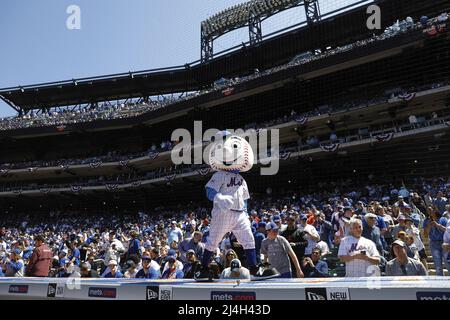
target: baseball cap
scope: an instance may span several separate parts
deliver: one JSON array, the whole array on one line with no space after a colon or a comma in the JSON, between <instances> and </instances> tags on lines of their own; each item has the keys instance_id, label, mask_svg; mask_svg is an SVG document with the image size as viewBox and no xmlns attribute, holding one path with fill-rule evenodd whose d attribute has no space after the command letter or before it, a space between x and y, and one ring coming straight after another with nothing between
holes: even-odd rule
<instances>
[{"instance_id":1,"label":"baseball cap","mask_svg":"<svg viewBox=\"0 0 450 320\"><path fill-rule=\"evenodd\" d=\"M402 247L405 247L405 243L403 241L399 240L395 240L392 244L391 246L393 247L394 245L398 245Z\"/></svg>"},{"instance_id":2,"label":"baseball cap","mask_svg":"<svg viewBox=\"0 0 450 320\"><path fill-rule=\"evenodd\" d=\"M19 255L19 253L20 255L22 251L18 248L17 248L13 250L14 253Z\"/></svg>"},{"instance_id":3,"label":"baseball cap","mask_svg":"<svg viewBox=\"0 0 450 320\"><path fill-rule=\"evenodd\" d=\"M344 212L347 211L353 211L353 208L350 206L346 206L343 208Z\"/></svg>"},{"instance_id":4,"label":"baseball cap","mask_svg":"<svg viewBox=\"0 0 450 320\"><path fill-rule=\"evenodd\" d=\"M176 224L178 223L174 220L170 222L172 223L170 224Z\"/></svg>"},{"instance_id":5,"label":"baseball cap","mask_svg":"<svg viewBox=\"0 0 450 320\"><path fill-rule=\"evenodd\" d=\"M276 231L280 228L273 222L269 222L266 226L266 230L268 231L272 230Z\"/></svg>"},{"instance_id":6,"label":"baseball cap","mask_svg":"<svg viewBox=\"0 0 450 320\"><path fill-rule=\"evenodd\" d=\"M169 250L167 255L170 256L175 256L176 255L176 251L173 249L171 249Z\"/></svg>"},{"instance_id":7,"label":"baseball cap","mask_svg":"<svg viewBox=\"0 0 450 320\"><path fill-rule=\"evenodd\" d=\"M241 267L241 262L237 259L233 259L230 264L230 270L233 271L238 271Z\"/></svg>"},{"instance_id":8,"label":"baseball cap","mask_svg":"<svg viewBox=\"0 0 450 320\"><path fill-rule=\"evenodd\" d=\"M371 218L372 218L376 219L377 217L378 216L372 213L367 213L366 215L365 213L364 219L365 217L366 221Z\"/></svg>"},{"instance_id":9,"label":"baseball cap","mask_svg":"<svg viewBox=\"0 0 450 320\"><path fill-rule=\"evenodd\" d=\"M116 260L111 260L108 262L108 266L111 265L116 265L117 267L117 263L118 264Z\"/></svg>"},{"instance_id":10,"label":"baseball cap","mask_svg":"<svg viewBox=\"0 0 450 320\"><path fill-rule=\"evenodd\" d=\"M186 253L186 255L193 254L195 254L195 251L193 249L189 249Z\"/></svg>"},{"instance_id":11,"label":"baseball cap","mask_svg":"<svg viewBox=\"0 0 450 320\"><path fill-rule=\"evenodd\" d=\"M398 218L399 222L401 220L406 220L406 216L404 215L399 215Z\"/></svg>"},{"instance_id":12,"label":"baseball cap","mask_svg":"<svg viewBox=\"0 0 450 320\"><path fill-rule=\"evenodd\" d=\"M273 216L273 220L272 218L273 222L277 222L281 221L281 219L279 215L277 215Z\"/></svg>"},{"instance_id":13,"label":"baseball cap","mask_svg":"<svg viewBox=\"0 0 450 320\"><path fill-rule=\"evenodd\" d=\"M60 260L60 265L62 266L70 262L70 260L66 258L64 258Z\"/></svg>"},{"instance_id":14,"label":"baseball cap","mask_svg":"<svg viewBox=\"0 0 450 320\"><path fill-rule=\"evenodd\" d=\"M258 227L258 228L262 228L260 227L265 228L266 228L266 222L262 221L263 222L259 222Z\"/></svg>"},{"instance_id":15,"label":"baseball cap","mask_svg":"<svg viewBox=\"0 0 450 320\"><path fill-rule=\"evenodd\" d=\"M300 216L300 220L307 220L308 218L306 214L301 214Z\"/></svg>"},{"instance_id":16,"label":"baseball cap","mask_svg":"<svg viewBox=\"0 0 450 320\"><path fill-rule=\"evenodd\" d=\"M168 256L167 257L167 262L175 262L176 260L176 256L174 255L170 255Z\"/></svg>"},{"instance_id":17,"label":"baseball cap","mask_svg":"<svg viewBox=\"0 0 450 320\"><path fill-rule=\"evenodd\" d=\"M148 255L143 255L141 259L144 260L152 260L150 256Z\"/></svg>"}]
</instances>

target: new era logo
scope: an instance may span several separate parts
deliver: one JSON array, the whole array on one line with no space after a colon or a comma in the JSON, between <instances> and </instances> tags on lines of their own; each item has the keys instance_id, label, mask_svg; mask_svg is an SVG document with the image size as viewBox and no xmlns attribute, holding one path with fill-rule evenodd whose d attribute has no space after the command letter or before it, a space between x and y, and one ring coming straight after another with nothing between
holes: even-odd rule
<instances>
[{"instance_id":1,"label":"new era logo","mask_svg":"<svg viewBox=\"0 0 450 320\"><path fill-rule=\"evenodd\" d=\"M305 288L305 292L306 300L314 301L321 300L327 300L327 293L325 288Z\"/></svg>"},{"instance_id":2,"label":"new era logo","mask_svg":"<svg viewBox=\"0 0 450 320\"><path fill-rule=\"evenodd\" d=\"M146 300L158 300L158 294L159 290L158 286L148 286L146 289Z\"/></svg>"},{"instance_id":3,"label":"new era logo","mask_svg":"<svg viewBox=\"0 0 450 320\"><path fill-rule=\"evenodd\" d=\"M56 292L57 284L53 283L51 283L48 285L47 296L48 297L54 297L56 296Z\"/></svg>"}]
</instances>

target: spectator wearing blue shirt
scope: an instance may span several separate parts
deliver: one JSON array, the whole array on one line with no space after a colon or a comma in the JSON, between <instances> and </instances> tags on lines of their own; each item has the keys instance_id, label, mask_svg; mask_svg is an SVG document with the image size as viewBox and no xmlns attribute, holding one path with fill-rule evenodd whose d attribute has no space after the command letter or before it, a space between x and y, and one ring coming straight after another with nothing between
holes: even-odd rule
<instances>
[{"instance_id":1,"label":"spectator wearing blue shirt","mask_svg":"<svg viewBox=\"0 0 450 320\"><path fill-rule=\"evenodd\" d=\"M184 274L183 271L178 268L177 269L176 260L176 256L172 255L167 257L167 262L168 266L166 270L163 273L161 278L164 279L180 279L184 278Z\"/></svg>"},{"instance_id":2,"label":"spectator wearing blue shirt","mask_svg":"<svg viewBox=\"0 0 450 320\"><path fill-rule=\"evenodd\" d=\"M73 242L72 242L68 257L74 264L78 266L80 263L80 251L77 247L77 242L75 241Z\"/></svg>"},{"instance_id":3,"label":"spectator wearing blue shirt","mask_svg":"<svg viewBox=\"0 0 450 320\"><path fill-rule=\"evenodd\" d=\"M442 215L445 211L445 207L447 203L448 205L448 199L443 196L443 192L441 191L440 190L437 194L436 198L434 199L433 203L437 208L438 209L440 214Z\"/></svg>"},{"instance_id":4,"label":"spectator wearing blue shirt","mask_svg":"<svg viewBox=\"0 0 450 320\"><path fill-rule=\"evenodd\" d=\"M314 248L312 251L311 257L304 257L301 266L305 277L328 277L328 264L324 261L320 260L321 254L322 253L320 248Z\"/></svg>"},{"instance_id":5,"label":"spectator wearing blue shirt","mask_svg":"<svg viewBox=\"0 0 450 320\"><path fill-rule=\"evenodd\" d=\"M11 254L9 263L6 264L6 267L5 276L10 277L23 277L24 275L24 263L22 259L21 254L22 253L20 249L16 248Z\"/></svg>"},{"instance_id":6,"label":"spectator wearing blue shirt","mask_svg":"<svg viewBox=\"0 0 450 320\"><path fill-rule=\"evenodd\" d=\"M445 230L446 232L447 219L441 216L440 212L436 210L430 212L430 217L425 219L423 225L424 233L425 237L429 237L430 248L436 270L436 275L443 276L443 267L442 265L445 260L442 246Z\"/></svg>"},{"instance_id":7,"label":"spectator wearing blue shirt","mask_svg":"<svg viewBox=\"0 0 450 320\"><path fill-rule=\"evenodd\" d=\"M377 223L377 217L379 217L372 213L367 213L364 217L366 224L363 228L362 236L374 242L380 254L384 253L383 252L383 248L381 240L381 233L380 228L376 225Z\"/></svg>"},{"instance_id":8,"label":"spectator wearing blue shirt","mask_svg":"<svg viewBox=\"0 0 450 320\"><path fill-rule=\"evenodd\" d=\"M123 274L118 270L117 269L117 261L113 260L110 260L108 264L109 270L109 272L104 275L104 278L123 278Z\"/></svg>"},{"instance_id":9,"label":"spectator wearing blue shirt","mask_svg":"<svg viewBox=\"0 0 450 320\"><path fill-rule=\"evenodd\" d=\"M129 244L127 253L127 257L126 260L132 259L132 257L139 257L141 248L140 241L138 238L138 232L134 230L133 229L130 233L131 239L129 240Z\"/></svg>"},{"instance_id":10,"label":"spectator wearing blue shirt","mask_svg":"<svg viewBox=\"0 0 450 320\"><path fill-rule=\"evenodd\" d=\"M155 261L152 261L152 259L150 255L144 254L142 258L142 269L138 271L135 277L135 278L140 279L158 279L161 277L160 268L159 264Z\"/></svg>"}]
</instances>

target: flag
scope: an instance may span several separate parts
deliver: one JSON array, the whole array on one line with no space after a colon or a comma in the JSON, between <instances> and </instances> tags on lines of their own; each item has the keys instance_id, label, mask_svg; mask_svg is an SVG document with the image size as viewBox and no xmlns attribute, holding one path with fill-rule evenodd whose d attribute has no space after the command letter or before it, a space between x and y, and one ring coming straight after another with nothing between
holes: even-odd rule
<instances>
[{"instance_id":1,"label":"flag","mask_svg":"<svg viewBox=\"0 0 450 320\"><path fill-rule=\"evenodd\" d=\"M129 164L129 160L122 160L120 161L119 162L119 166L124 167L125 167Z\"/></svg>"},{"instance_id":2,"label":"flag","mask_svg":"<svg viewBox=\"0 0 450 320\"><path fill-rule=\"evenodd\" d=\"M173 175L169 175L165 176L165 179L168 184L176 178L176 174L171 174Z\"/></svg>"},{"instance_id":3,"label":"flag","mask_svg":"<svg viewBox=\"0 0 450 320\"><path fill-rule=\"evenodd\" d=\"M77 186L73 185L71 187L71 191L74 193L78 193L82 191L82 187L81 186Z\"/></svg>"},{"instance_id":4,"label":"flag","mask_svg":"<svg viewBox=\"0 0 450 320\"><path fill-rule=\"evenodd\" d=\"M101 166L102 162L102 161L99 160L99 161L94 160L89 164L91 168L97 168Z\"/></svg>"},{"instance_id":5,"label":"flag","mask_svg":"<svg viewBox=\"0 0 450 320\"><path fill-rule=\"evenodd\" d=\"M222 94L225 96L229 96L233 93L234 89L235 88L227 88L223 90L222 89Z\"/></svg>"},{"instance_id":6,"label":"flag","mask_svg":"<svg viewBox=\"0 0 450 320\"><path fill-rule=\"evenodd\" d=\"M279 159L284 160L288 160L290 158L291 154L291 152L287 151L283 151L279 153Z\"/></svg>"},{"instance_id":7,"label":"flag","mask_svg":"<svg viewBox=\"0 0 450 320\"><path fill-rule=\"evenodd\" d=\"M49 188L44 188L40 189L40 192L44 194L46 194L50 193L51 189L51 187Z\"/></svg>"},{"instance_id":8,"label":"flag","mask_svg":"<svg viewBox=\"0 0 450 320\"><path fill-rule=\"evenodd\" d=\"M210 173L212 170L209 166L208 168L198 169L196 171L199 175L204 176Z\"/></svg>"},{"instance_id":9,"label":"flag","mask_svg":"<svg viewBox=\"0 0 450 320\"><path fill-rule=\"evenodd\" d=\"M158 156L159 155L158 152L150 151L148 155L148 157L152 160L156 159Z\"/></svg>"},{"instance_id":10,"label":"flag","mask_svg":"<svg viewBox=\"0 0 450 320\"><path fill-rule=\"evenodd\" d=\"M410 93L400 94L398 97L399 99L404 101L407 102L408 102L414 99L416 95L415 91L414 93Z\"/></svg>"},{"instance_id":11,"label":"flag","mask_svg":"<svg viewBox=\"0 0 450 320\"><path fill-rule=\"evenodd\" d=\"M308 119L307 117L301 116L297 116L295 119L295 121L301 125L305 125L307 123Z\"/></svg>"},{"instance_id":12,"label":"flag","mask_svg":"<svg viewBox=\"0 0 450 320\"><path fill-rule=\"evenodd\" d=\"M324 145L320 145L321 149L326 152L333 152L337 151L340 145L339 143L335 143L335 144Z\"/></svg>"},{"instance_id":13,"label":"flag","mask_svg":"<svg viewBox=\"0 0 450 320\"><path fill-rule=\"evenodd\" d=\"M105 184L105 186L106 190L111 191L116 190L118 188L118 184Z\"/></svg>"},{"instance_id":14,"label":"flag","mask_svg":"<svg viewBox=\"0 0 450 320\"><path fill-rule=\"evenodd\" d=\"M394 133L390 132L392 133L379 134L374 137L379 143L382 143L387 142L392 140L394 136Z\"/></svg>"}]
</instances>

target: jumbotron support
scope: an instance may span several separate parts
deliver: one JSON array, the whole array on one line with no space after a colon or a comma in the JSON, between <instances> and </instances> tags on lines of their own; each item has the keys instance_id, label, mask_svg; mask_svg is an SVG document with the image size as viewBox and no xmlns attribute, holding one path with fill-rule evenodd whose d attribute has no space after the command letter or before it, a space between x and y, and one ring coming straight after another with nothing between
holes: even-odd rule
<instances>
[{"instance_id":1,"label":"jumbotron support","mask_svg":"<svg viewBox=\"0 0 450 320\"><path fill-rule=\"evenodd\" d=\"M321 17L320 10L318 0L304 0L305 11L308 24L310 25L319 21L320 21L320 15Z\"/></svg>"}]
</instances>

